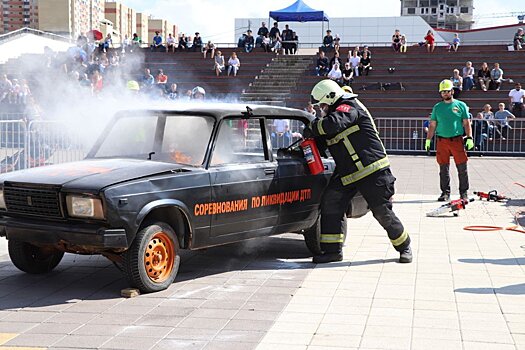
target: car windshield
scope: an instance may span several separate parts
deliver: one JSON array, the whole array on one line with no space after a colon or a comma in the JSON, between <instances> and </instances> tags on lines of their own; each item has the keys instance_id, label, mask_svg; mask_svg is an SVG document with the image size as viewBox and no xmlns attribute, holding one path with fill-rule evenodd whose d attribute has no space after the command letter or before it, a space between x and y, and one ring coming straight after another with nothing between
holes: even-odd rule
<instances>
[{"instance_id":1,"label":"car windshield","mask_svg":"<svg viewBox=\"0 0 525 350\"><path fill-rule=\"evenodd\" d=\"M117 119L94 154L94 158L104 158L117 157L145 159L149 157L153 160L167 161L193 165L199 165L203 163L213 127L213 118L200 116L170 115L160 115L156 116L148 115L132 116Z\"/></svg>"}]
</instances>

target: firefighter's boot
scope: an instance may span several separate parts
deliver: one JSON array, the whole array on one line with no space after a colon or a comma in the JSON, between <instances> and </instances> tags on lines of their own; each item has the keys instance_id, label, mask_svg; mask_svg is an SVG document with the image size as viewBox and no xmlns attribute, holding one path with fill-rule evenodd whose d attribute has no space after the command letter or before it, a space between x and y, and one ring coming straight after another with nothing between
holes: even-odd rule
<instances>
[{"instance_id":1,"label":"firefighter's boot","mask_svg":"<svg viewBox=\"0 0 525 350\"><path fill-rule=\"evenodd\" d=\"M408 246L408 247L401 251L400 254L399 263L411 263L413 258L412 253L410 246Z\"/></svg>"},{"instance_id":2,"label":"firefighter's boot","mask_svg":"<svg viewBox=\"0 0 525 350\"><path fill-rule=\"evenodd\" d=\"M439 174L440 180L440 188L442 193L438 199L438 201L449 201L450 197L450 181L449 164L440 164L440 170Z\"/></svg>"},{"instance_id":3,"label":"firefighter's boot","mask_svg":"<svg viewBox=\"0 0 525 350\"><path fill-rule=\"evenodd\" d=\"M341 261L343 260L343 256L342 252L333 252L331 253L325 253L318 255L314 256L312 261L317 264L333 262Z\"/></svg>"}]
</instances>

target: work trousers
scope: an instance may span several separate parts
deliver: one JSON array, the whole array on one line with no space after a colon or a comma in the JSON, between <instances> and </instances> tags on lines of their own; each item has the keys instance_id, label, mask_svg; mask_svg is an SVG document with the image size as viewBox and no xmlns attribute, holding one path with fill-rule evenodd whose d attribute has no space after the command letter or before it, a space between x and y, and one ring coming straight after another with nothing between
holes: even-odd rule
<instances>
[{"instance_id":1,"label":"work trousers","mask_svg":"<svg viewBox=\"0 0 525 350\"><path fill-rule=\"evenodd\" d=\"M392 204L390 200L394 193L394 185L395 179L389 168L370 175L363 179L343 187L340 175L337 174L337 169L332 177L323 195L321 206L321 250L326 253L341 252L346 231L346 212L351 200L356 194L359 191L366 201L375 218L386 231L391 242L397 251L402 251L408 247L410 243L410 238L399 219L392 210Z\"/></svg>"},{"instance_id":2,"label":"work trousers","mask_svg":"<svg viewBox=\"0 0 525 350\"><path fill-rule=\"evenodd\" d=\"M460 194L467 192L469 188L469 183L467 167L467 154L464 147L462 136L456 136L458 137L448 138L437 137L438 141L437 144L436 155L437 161L440 167L440 188L442 193L450 194L450 173L449 169L450 165L450 156L453 156L458 173L459 183L459 190Z\"/></svg>"}]
</instances>

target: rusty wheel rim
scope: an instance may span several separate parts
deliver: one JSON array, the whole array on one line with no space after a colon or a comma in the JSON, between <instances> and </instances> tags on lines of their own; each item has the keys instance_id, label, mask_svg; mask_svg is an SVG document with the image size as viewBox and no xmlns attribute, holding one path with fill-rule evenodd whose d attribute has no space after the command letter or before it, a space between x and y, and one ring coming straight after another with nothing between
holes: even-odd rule
<instances>
[{"instance_id":1,"label":"rusty wheel rim","mask_svg":"<svg viewBox=\"0 0 525 350\"><path fill-rule=\"evenodd\" d=\"M148 277L154 282L161 283L167 279L171 274L174 267L175 255L174 244L168 235L163 232L158 232L151 238L146 247L144 258L144 264Z\"/></svg>"}]
</instances>

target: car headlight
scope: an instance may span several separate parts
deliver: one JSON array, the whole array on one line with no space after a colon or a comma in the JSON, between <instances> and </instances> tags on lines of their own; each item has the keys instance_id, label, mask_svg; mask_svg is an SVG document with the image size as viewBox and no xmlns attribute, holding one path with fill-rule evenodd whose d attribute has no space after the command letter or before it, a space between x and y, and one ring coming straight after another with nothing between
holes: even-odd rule
<instances>
[{"instance_id":1,"label":"car headlight","mask_svg":"<svg viewBox=\"0 0 525 350\"><path fill-rule=\"evenodd\" d=\"M1 190L0 191L0 209L6 209L6 206L4 198L4 193L3 189Z\"/></svg>"},{"instance_id":2,"label":"car headlight","mask_svg":"<svg viewBox=\"0 0 525 350\"><path fill-rule=\"evenodd\" d=\"M69 215L73 217L86 218L100 219L104 219L104 214L103 210L102 201L97 198L77 196L73 195L66 196L67 210Z\"/></svg>"}]
</instances>

